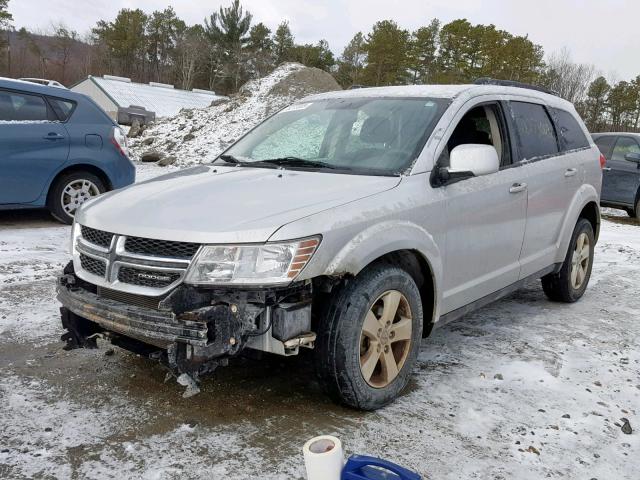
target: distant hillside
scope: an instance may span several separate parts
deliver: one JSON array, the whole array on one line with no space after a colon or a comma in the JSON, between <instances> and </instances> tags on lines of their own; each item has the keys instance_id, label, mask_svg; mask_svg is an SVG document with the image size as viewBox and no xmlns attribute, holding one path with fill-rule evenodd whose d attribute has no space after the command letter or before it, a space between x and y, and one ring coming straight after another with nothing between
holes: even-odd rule
<instances>
[{"instance_id":1,"label":"distant hillside","mask_svg":"<svg viewBox=\"0 0 640 480\"><path fill-rule=\"evenodd\" d=\"M54 37L49 35L35 34L22 29L18 31L0 31L0 37L5 45L8 39L10 48L4 52L0 53L0 75L15 78L28 77L45 78L58 81L68 86L85 77L89 73L92 62L92 47L79 39Z\"/></svg>"}]
</instances>

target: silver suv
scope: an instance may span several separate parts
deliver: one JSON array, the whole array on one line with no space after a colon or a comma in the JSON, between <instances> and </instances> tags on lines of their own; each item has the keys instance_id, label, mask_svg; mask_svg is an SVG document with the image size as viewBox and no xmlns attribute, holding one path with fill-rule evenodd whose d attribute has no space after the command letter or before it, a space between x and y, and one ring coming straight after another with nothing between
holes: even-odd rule
<instances>
[{"instance_id":1,"label":"silver suv","mask_svg":"<svg viewBox=\"0 0 640 480\"><path fill-rule=\"evenodd\" d=\"M302 348L314 348L318 375L327 392L339 402L361 409L376 409L394 400L407 384L422 341L433 329L502 297L539 277L550 300L575 303L587 289L600 222L598 205L602 178L599 152L572 105L554 95L521 85L507 86L498 82L488 85L385 87L313 95L285 108L240 139L211 164L185 169L88 201L76 214L72 242L73 259L59 280L58 292L68 348L95 346L96 333L110 339L112 343L157 359L189 382L249 349L292 356Z\"/></svg>"}]
</instances>

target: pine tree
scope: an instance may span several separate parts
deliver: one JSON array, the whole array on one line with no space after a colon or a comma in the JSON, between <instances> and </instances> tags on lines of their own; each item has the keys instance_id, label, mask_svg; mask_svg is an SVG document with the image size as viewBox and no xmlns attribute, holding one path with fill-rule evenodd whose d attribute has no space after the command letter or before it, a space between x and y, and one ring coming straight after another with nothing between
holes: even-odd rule
<instances>
[{"instance_id":1,"label":"pine tree","mask_svg":"<svg viewBox=\"0 0 640 480\"><path fill-rule=\"evenodd\" d=\"M245 66L246 62L244 56L249 39L247 35L251 26L252 15L248 12L244 12L239 0L233 0L232 5L226 8L220 7L218 12L214 12L205 22L205 31L211 42L213 51L220 56L221 73L228 81L227 88L236 92L246 78Z\"/></svg>"},{"instance_id":2,"label":"pine tree","mask_svg":"<svg viewBox=\"0 0 640 480\"><path fill-rule=\"evenodd\" d=\"M412 84L424 84L431 83L436 69L436 55L438 44L438 35L440 28L440 23L438 19L433 19L428 26L419 28L411 35L410 46L408 55L409 67L412 73Z\"/></svg>"},{"instance_id":3,"label":"pine tree","mask_svg":"<svg viewBox=\"0 0 640 480\"><path fill-rule=\"evenodd\" d=\"M291 55L294 45L294 39L289 26L288 21L283 21L278 27L273 38L275 59L276 65L291 60Z\"/></svg>"},{"instance_id":4,"label":"pine tree","mask_svg":"<svg viewBox=\"0 0 640 480\"><path fill-rule=\"evenodd\" d=\"M600 76L591 83L588 90L586 99L584 103L584 117L590 131L596 132L604 128L606 122L604 118L606 111L606 106L607 96L611 87L605 78Z\"/></svg>"},{"instance_id":5,"label":"pine tree","mask_svg":"<svg viewBox=\"0 0 640 480\"><path fill-rule=\"evenodd\" d=\"M335 75L337 80L345 89L355 84L359 84L361 77L361 73L366 59L365 42L364 36L362 32L358 32L345 48L338 62L338 68Z\"/></svg>"},{"instance_id":6,"label":"pine tree","mask_svg":"<svg viewBox=\"0 0 640 480\"><path fill-rule=\"evenodd\" d=\"M406 84L407 76L409 40L409 32L399 28L395 22L390 20L376 22L372 31L367 37L365 48L367 55L368 63L364 70L363 75L364 82L368 85L382 86L387 85Z\"/></svg>"},{"instance_id":7,"label":"pine tree","mask_svg":"<svg viewBox=\"0 0 640 480\"><path fill-rule=\"evenodd\" d=\"M258 23L252 27L249 33L248 49L250 53L250 60L254 76L261 77L266 75L274 68L274 45L271 36L271 30L263 23Z\"/></svg>"}]
</instances>

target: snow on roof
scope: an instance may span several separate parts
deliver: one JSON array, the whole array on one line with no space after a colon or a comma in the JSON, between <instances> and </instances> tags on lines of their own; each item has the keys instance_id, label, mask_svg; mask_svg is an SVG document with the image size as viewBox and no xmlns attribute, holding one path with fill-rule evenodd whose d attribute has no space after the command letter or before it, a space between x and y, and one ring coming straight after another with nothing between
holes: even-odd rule
<instances>
[{"instance_id":1,"label":"snow on roof","mask_svg":"<svg viewBox=\"0 0 640 480\"><path fill-rule=\"evenodd\" d=\"M464 93L478 95L482 94L493 95L514 95L535 98L543 100L549 105L559 107L568 108L571 104L560 97L536 90L512 86L490 85L463 84L459 85L415 85L361 88L349 90L331 92L314 95L301 99L301 102L340 98L405 97L455 98Z\"/></svg>"},{"instance_id":2,"label":"snow on roof","mask_svg":"<svg viewBox=\"0 0 640 480\"><path fill-rule=\"evenodd\" d=\"M225 98L212 92L196 89L192 91L177 89L170 85L153 82L149 84L136 83L127 78L104 75L104 77L89 77L95 83L120 107L128 107L132 105L142 106L148 110L155 112L157 117L165 117L175 115L183 108L204 108L209 106L214 99Z\"/></svg>"}]
</instances>

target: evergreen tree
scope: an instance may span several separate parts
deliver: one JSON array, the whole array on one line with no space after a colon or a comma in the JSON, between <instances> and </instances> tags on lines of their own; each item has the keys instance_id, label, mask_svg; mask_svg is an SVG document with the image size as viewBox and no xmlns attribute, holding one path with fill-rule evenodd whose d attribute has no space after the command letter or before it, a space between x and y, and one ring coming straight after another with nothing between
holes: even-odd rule
<instances>
[{"instance_id":1,"label":"evergreen tree","mask_svg":"<svg viewBox=\"0 0 640 480\"><path fill-rule=\"evenodd\" d=\"M247 35L251 26L252 15L248 12L244 12L239 0L233 0L232 5L226 8L220 7L218 12L214 12L205 22L205 31L212 45L212 49L218 57L222 75L227 81L226 90L237 91L246 78L245 60L244 56L249 39Z\"/></svg>"},{"instance_id":2,"label":"evergreen tree","mask_svg":"<svg viewBox=\"0 0 640 480\"><path fill-rule=\"evenodd\" d=\"M409 40L409 32L399 28L395 21L385 20L376 23L372 31L367 37L365 47L368 63L364 70L363 75L364 82L369 85L382 86L387 85L406 84L407 76Z\"/></svg>"},{"instance_id":3,"label":"evergreen tree","mask_svg":"<svg viewBox=\"0 0 640 480\"><path fill-rule=\"evenodd\" d=\"M263 23L258 23L252 27L249 33L248 49L250 53L250 59L254 76L262 77L268 74L274 68L274 44L271 38L271 30Z\"/></svg>"},{"instance_id":4,"label":"evergreen tree","mask_svg":"<svg viewBox=\"0 0 640 480\"><path fill-rule=\"evenodd\" d=\"M605 78L600 76L591 83L588 90L586 99L583 108L585 121L590 131L596 132L604 128L606 124L605 118L607 97L611 87Z\"/></svg>"},{"instance_id":5,"label":"evergreen tree","mask_svg":"<svg viewBox=\"0 0 640 480\"><path fill-rule=\"evenodd\" d=\"M364 36L362 32L358 32L345 48L338 62L338 69L335 76L338 81L345 89L355 84L359 84L362 70L366 59L365 42Z\"/></svg>"},{"instance_id":6,"label":"evergreen tree","mask_svg":"<svg viewBox=\"0 0 640 480\"><path fill-rule=\"evenodd\" d=\"M335 63L335 60L333 55L326 40L321 40L315 45L310 44L296 45L291 49L291 60L301 63L306 66L318 68L329 71Z\"/></svg>"},{"instance_id":7,"label":"evergreen tree","mask_svg":"<svg viewBox=\"0 0 640 480\"><path fill-rule=\"evenodd\" d=\"M294 45L294 39L289 26L288 21L283 21L278 27L273 38L275 59L276 65L278 65L283 62L290 61L292 52Z\"/></svg>"},{"instance_id":8,"label":"evergreen tree","mask_svg":"<svg viewBox=\"0 0 640 480\"><path fill-rule=\"evenodd\" d=\"M436 55L438 44L438 36L440 28L440 23L438 19L433 19L428 26L419 28L411 35L410 45L408 54L409 68L412 73L412 84L424 84L432 82L436 67Z\"/></svg>"},{"instance_id":9,"label":"evergreen tree","mask_svg":"<svg viewBox=\"0 0 640 480\"><path fill-rule=\"evenodd\" d=\"M168 7L162 11L154 11L149 18L146 29L147 57L150 64L149 80L162 81L172 81L173 79L169 73L172 68L172 57L179 37L185 31L186 27L185 23L178 18L172 7Z\"/></svg>"}]
</instances>

